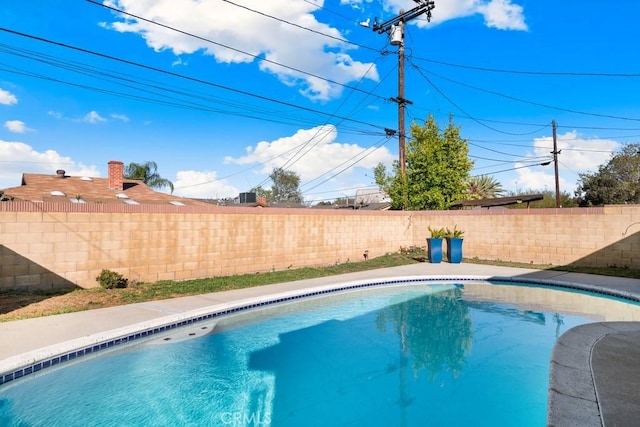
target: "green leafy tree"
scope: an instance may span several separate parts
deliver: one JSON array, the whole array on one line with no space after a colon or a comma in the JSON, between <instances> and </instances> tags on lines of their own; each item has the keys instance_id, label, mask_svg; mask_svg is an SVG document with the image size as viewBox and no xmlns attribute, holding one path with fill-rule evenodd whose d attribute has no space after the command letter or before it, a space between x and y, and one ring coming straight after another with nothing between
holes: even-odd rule
<instances>
[{"instance_id":1,"label":"green leafy tree","mask_svg":"<svg viewBox=\"0 0 640 427\"><path fill-rule=\"evenodd\" d=\"M172 194L174 190L174 185L170 180L163 178L157 173L158 165L152 161L147 161L143 163L137 163L133 162L128 164L125 168L125 172L124 177L127 179L141 180L151 188L161 189L164 188L169 188Z\"/></svg>"},{"instance_id":2,"label":"green leafy tree","mask_svg":"<svg viewBox=\"0 0 640 427\"><path fill-rule=\"evenodd\" d=\"M302 203L302 195L299 189L300 177L294 172L285 170L282 168L274 168L272 172L269 176L273 183L271 190L273 201L278 202Z\"/></svg>"},{"instance_id":3,"label":"green leafy tree","mask_svg":"<svg viewBox=\"0 0 640 427\"><path fill-rule=\"evenodd\" d=\"M600 166L598 172L590 174L586 173L579 175L578 186L575 192L576 197L580 206L597 206L607 204L640 204L640 143L634 144L626 144L619 152L614 154L606 164Z\"/></svg>"},{"instance_id":4,"label":"green leafy tree","mask_svg":"<svg viewBox=\"0 0 640 427\"><path fill-rule=\"evenodd\" d=\"M475 200L490 198L495 198L503 194L504 190L501 185L493 176L485 175L479 175L481 176L470 177L467 183L467 191L466 196L468 199Z\"/></svg>"},{"instance_id":5,"label":"green leafy tree","mask_svg":"<svg viewBox=\"0 0 640 427\"><path fill-rule=\"evenodd\" d=\"M460 137L460 128L454 124L451 116L445 129L441 132L434 118L430 115L423 127L413 123L411 127L411 138L406 147L406 176L402 176L398 162L394 162L392 174L387 173L385 166L380 163L374 170L374 180L392 198L392 209L425 210L446 210L453 201L464 199L467 189L467 182L473 163L468 157L468 142Z\"/></svg>"},{"instance_id":6,"label":"green leafy tree","mask_svg":"<svg viewBox=\"0 0 640 427\"><path fill-rule=\"evenodd\" d=\"M261 186L258 186L253 188L248 192L256 193L256 197L259 198L263 198L269 202L273 202L273 195L271 190L262 188Z\"/></svg>"}]
</instances>

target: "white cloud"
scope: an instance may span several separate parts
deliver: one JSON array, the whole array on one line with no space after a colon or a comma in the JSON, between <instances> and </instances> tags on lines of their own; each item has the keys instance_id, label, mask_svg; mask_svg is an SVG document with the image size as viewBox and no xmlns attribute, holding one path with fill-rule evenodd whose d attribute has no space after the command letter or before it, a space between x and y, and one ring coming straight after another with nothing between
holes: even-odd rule
<instances>
[{"instance_id":1,"label":"white cloud","mask_svg":"<svg viewBox=\"0 0 640 427\"><path fill-rule=\"evenodd\" d=\"M180 65L186 66L188 65L188 61L183 60L181 57L177 57L175 61L171 64L173 68L174 67Z\"/></svg>"},{"instance_id":2,"label":"white cloud","mask_svg":"<svg viewBox=\"0 0 640 427\"><path fill-rule=\"evenodd\" d=\"M522 30L526 31L528 29L525 20L523 7L513 2L513 0L449 0L445 2L441 1L436 1L436 7L432 12L432 16L431 23L436 24L455 19L477 15L483 15L485 24L488 27L506 30ZM409 0L386 0L384 4L386 10L396 14L402 9L408 10L416 6L416 2ZM423 16L411 22L422 27L429 25Z\"/></svg>"},{"instance_id":3,"label":"white cloud","mask_svg":"<svg viewBox=\"0 0 640 427\"><path fill-rule=\"evenodd\" d=\"M517 168L517 177L512 184L517 191L525 191L529 190L540 191L550 191L555 192L555 176L553 163L546 166L540 166L530 167L531 164L515 163L514 167ZM571 194L575 188L575 181L570 181L559 174L559 184L561 192L565 191Z\"/></svg>"},{"instance_id":4,"label":"white cloud","mask_svg":"<svg viewBox=\"0 0 640 427\"><path fill-rule=\"evenodd\" d=\"M373 0L340 0L340 4L345 5L350 5L355 9L362 9L364 3L372 3Z\"/></svg>"},{"instance_id":5,"label":"white cloud","mask_svg":"<svg viewBox=\"0 0 640 427\"><path fill-rule=\"evenodd\" d=\"M57 169L64 169L68 175L97 177L100 175L98 170L94 165L88 166L75 161L69 157L63 156L53 150L48 150L43 152L39 152L35 150L30 146L21 142L13 142L0 140L0 188L15 187L20 185L23 173L38 173L54 175Z\"/></svg>"},{"instance_id":6,"label":"white cloud","mask_svg":"<svg viewBox=\"0 0 640 427\"><path fill-rule=\"evenodd\" d=\"M237 197L239 193L238 189L230 184L224 179L218 179L215 171L196 171L190 170L188 171L179 171L176 175L177 179L173 181L175 189L174 194L185 197L211 199L215 199L229 197Z\"/></svg>"},{"instance_id":7,"label":"white cloud","mask_svg":"<svg viewBox=\"0 0 640 427\"><path fill-rule=\"evenodd\" d=\"M102 122L106 122L107 120L99 115L96 111L91 111L85 115L81 121L93 124L101 123Z\"/></svg>"},{"instance_id":8,"label":"white cloud","mask_svg":"<svg viewBox=\"0 0 640 427\"><path fill-rule=\"evenodd\" d=\"M27 128L24 122L23 122L19 120L11 120L5 122L4 127L8 129L10 132L15 133L24 133L28 131L32 131L34 129Z\"/></svg>"},{"instance_id":9,"label":"white cloud","mask_svg":"<svg viewBox=\"0 0 640 427\"><path fill-rule=\"evenodd\" d=\"M61 119L63 118L63 114L59 112L53 111L52 110L47 112L48 115L57 119Z\"/></svg>"},{"instance_id":10,"label":"white cloud","mask_svg":"<svg viewBox=\"0 0 640 427\"><path fill-rule=\"evenodd\" d=\"M129 122L130 121L129 117L123 114L120 114L114 113L110 115L111 118L125 122Z\"/></svg>"},{"instance_id":11,"label":"white cloud","mask_svg":"<svg viewBox=\"0 0 640 427\"><path fill-rule=\"evenodd\" d=\"M528 28L525 22L523 11L523 7L512 3L510 0L493 0L478 7L478 11L484 16L486 25L489 27L505 30L527 30Z\"/></svg>"},{"instance_id":12,"label":"white cloud","mask_svg":"<svg viewBox=\"0 0 640 427\"><path fill-rule=\"evenodd\" d=\"M342 91L342 87L278 65L281 64L332 80L342 84L360 80L365 73L369 79L378 81L378 74L374 64L355 61L347 51L356 47L338 40L344 37L339 30L317 20L314 13L321 7L313 2L282 0L245 0L240 5L312 30L316 33L291 25L286 24L227 2L184 0L109 0L105 4L135 15L152 18L157 22L198 35L200 39L126 16L121 16L120 20L100 25L121 32L137 33L144 38L148 46L157 51L170 50L176 55L187 55L200 51L213 56L219 63L244 63L257 62L256 56L260 55L272 62L260 61L259 66L262 71L274 74L286 85L299 85L301 93L313 100L327 100L338 97ZM214 40L218 45L201 39ZM326 37L317 33L327 34L335 38ZM228 49L222 45L231 46L236 50Z\"/></svg>"},{"instance_id":13,"label":"white cloud","mask_svg":"<svg viewBox=\"0 0 640 427\"><path fill-rule=\"evenodd\" d=\"M605 164L610 158L611 154L620 148L621 144L611 139L591 138L581 138L576 131L571 131L557 135L557 141L559 168L559 185L561 190L573 194L577 184L578 174L583 173L592 173L597 171L600 165ZM523 190L531 189L538 190L545 189L555 191L555 174L552 162L549 166L525 167L517 170L517 178L511 183L517 188ZM549 157L553 148L553 141L551 137L534 138L534 150L531 157ZM520 162L515 167L524 166Z\"/></svg>"},{"instance_id":14,"label":"white cloud","mask_svg":"<svg viewBox=\"0 0 640 427\"><path fill-rule=\"evenodd\" d=\"M282 167L295 172L300 176L302 184L315 179L331 170L334 171L324 176L324 180L358 160L356 168L372 169L379 163L390 163L395 159L385 147L374 150L357 145L336 142L337 130L332 125L327 125L305 130L300 130L291 136L280 138L271 142L263 141L258 143L253 147L246 147L246 155L237 158L225 157L225 163L232 163L244 165L255 164L261 164L260 172L266 176L272 172L273 168ZM341 179L353 171L352 167L349 172L341 174Z\"/></svg>"},{"instance_id":15,"label":"white cloud","mask_svg":"<svg viewBox=\"0 0 640 427\"><path fill-rule=\"evenodd\" d=\"M3 89L0 89L0 104L7 105L13 105L18 103L17 97L13 94Z\"/></svg>"}]
</instances>

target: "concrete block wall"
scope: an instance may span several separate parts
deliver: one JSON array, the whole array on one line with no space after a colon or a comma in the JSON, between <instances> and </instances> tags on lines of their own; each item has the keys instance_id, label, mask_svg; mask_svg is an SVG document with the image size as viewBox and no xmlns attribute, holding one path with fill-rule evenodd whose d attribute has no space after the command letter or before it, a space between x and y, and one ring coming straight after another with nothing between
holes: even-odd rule
<instances>
[{"instance_id":1,"label":"concrete block wall","mask_svg":"<svg viewBox=\"0 0 640 427\"><path fill-rule=\"evenodd\" d=\"M363 260L364 250L371 258L412 246L425 247L428 235L427 226L457 228L465 231L464 257L560 265L573 263L596 266L617 265L640 269L640 206L613 206L579 209L434 211L418 212L261 208L81 205L3 202L0 206L0 289L31 289L76 286L87 288L97 286L95 278L103 268L118 271L131 280L146 281L189 279L315 266Z\"/></svg>"}]
</instances>

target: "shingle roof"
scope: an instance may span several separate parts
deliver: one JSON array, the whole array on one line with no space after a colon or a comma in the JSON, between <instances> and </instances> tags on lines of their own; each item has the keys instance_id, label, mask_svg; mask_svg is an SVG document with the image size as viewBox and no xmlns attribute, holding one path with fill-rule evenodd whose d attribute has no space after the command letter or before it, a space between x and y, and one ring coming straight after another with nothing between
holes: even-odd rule
<instances>
[{"instance_id":1,"label":"shingle roof","mask_svg":"<svg viewBox=\"0 0 640 427\"><path fill-rule=\"evenodd\" d=\"M190 206L210 206L202 202L154 191L141 181L123 179L123 189L109 189L109 178L93 178L74 176L67 176L24 173L22 179L22 186L3 189L4 197L18 200L50 202L63 202L74 203L78 197L86 203L96 202L101 203L111 203L124 204L125 200L134 201L140 204L159 204L180 203Z\"/></svg>"}]
</instances>

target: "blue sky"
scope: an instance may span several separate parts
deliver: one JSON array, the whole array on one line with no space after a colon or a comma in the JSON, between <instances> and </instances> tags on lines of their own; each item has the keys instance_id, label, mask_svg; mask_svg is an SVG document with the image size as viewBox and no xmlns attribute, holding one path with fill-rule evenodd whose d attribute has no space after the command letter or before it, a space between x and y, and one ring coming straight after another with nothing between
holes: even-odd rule
<instances>
[{"instance_id":1,"label":"blue sky","mask_svg":"<svg viewBox=\"0 0 640 427\"><path fill-rule=\"evenodd\" d=\"M387 37L359 24L367 20L384 22L418 5L419 0L119 0L90 2L82 0L2 0L0 20L0 189L19 185L22 173L51 173L63 168L70 175L106 176L108 161L139 162L155 160L162 176L175 182L175 194L190 197L233 197L255 186L271 187L268 175L276 166L298 173L304 197L310 203L353 195L358 188L373 186L372 169L380 162L390 165L398 156L398 139L385 135L385 129L398 129L397 105L388 99L398 95L398 55ZM614 2L505 0L436 0L430 23L423 16L411 20L406 26L405 98L412 102L407 108L406 123L421 123L432 113L443 128L451 115L470 145L470 155L475 164L472 175L491 174L509 191L554 189L554 165L540 166L550 159L553 119L557 122L561 190L573 194L579 173L596 171L621 144L640 141L640 30L635 21L640 14L640 1L624 0Z\"/></svg>"}]
</instances>

